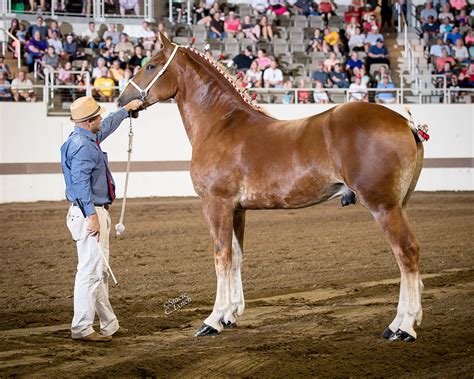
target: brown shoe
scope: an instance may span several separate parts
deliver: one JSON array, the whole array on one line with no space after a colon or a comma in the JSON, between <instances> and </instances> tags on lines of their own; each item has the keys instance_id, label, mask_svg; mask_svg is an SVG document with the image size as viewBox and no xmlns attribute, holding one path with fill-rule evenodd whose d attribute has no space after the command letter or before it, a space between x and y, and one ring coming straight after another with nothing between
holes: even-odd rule
<instances>
[{"instance_id":1,"label":"brown shoe","mask_svg":"<svg viewBox=\"0 0 474 379\"><path fill-rule=\"evenodd\" d=\"M112 338L111 336L105 336L100 334L96 332L94 332L86 336L78 338L72 338L75 340L89 342L109 342L113 339Z\"/></svg>"},{"instance_id":2,"label":"brown shoe","mask_svg":"<svg viewBox=\"0 0 474 379\"><path fill-rule=\"evenodd\" d=\"M112 335L115 336L119 337L122 336L127 335L129 331L127 330L129 329L120 326L119 329Z\"/></svg>"}]
</instances>

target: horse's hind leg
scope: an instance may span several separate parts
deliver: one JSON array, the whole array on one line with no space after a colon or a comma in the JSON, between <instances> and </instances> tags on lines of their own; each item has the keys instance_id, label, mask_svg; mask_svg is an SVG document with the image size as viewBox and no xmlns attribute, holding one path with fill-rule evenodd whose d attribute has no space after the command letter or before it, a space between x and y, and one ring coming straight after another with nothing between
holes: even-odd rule
<instances>
[{"instance_id":1,"label":"horse's hind leg","mask_svg":"<svg viewBox=\"0 0 474 379\"><path fill-rule=\"evenodd\" d=\"M225 328L231 328L236 326L236 317L242 315L245 307L244 296L241 275L241 265L243 257L243 244L245 224L245 210L237 210L234 212L233 223L234 231L232 237L232 264L230 274L230 282L231 302L232 306L226 314L225 314L222 322Z\"/></svg>"},{"instance_id":2,"label":"horse's hind leg","mask_svg":"<svg viewBox=\"0 0 474 379\"><path fill-rule=\"evenodd\" d=\"M415 322L420 323L422 318L421 295L422 284L419 275L419 245L406 218L404 210L400 206L396 206L389 209L381 209L372 212L376 221L380 226L393 251L401 272L400 294L396 317L384 332L382 337L392 340L414 341L417 335L413 327Z\"/></svg>"},{"instance_id":3,"label":"horse's hind leg","mask_svg":"<svg viewBox=\"0 0 474 379\"><path fill-rule=\"evenodd\" d=\"M231 313L231 286L232 250L233 220L234 208L233 201L229 200L212 197L203 198L203 209L208 225L214 248L214 260L217 279L216 298L212 313L206 318L203 324L195 334L197 336L215 335L222 331L223 327L222 321L225 315Z\"/></svg>"}]
</instances>

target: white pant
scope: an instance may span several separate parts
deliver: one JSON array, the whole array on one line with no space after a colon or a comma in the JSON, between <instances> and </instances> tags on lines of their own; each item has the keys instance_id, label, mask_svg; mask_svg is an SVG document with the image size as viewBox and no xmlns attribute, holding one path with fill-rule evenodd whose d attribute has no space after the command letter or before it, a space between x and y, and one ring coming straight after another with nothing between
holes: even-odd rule
<instances>
[{"instance_id":1,"label":"white pant","mask_svg":"<svg viewBox=\"0 0 474 379\"><path fill-rule=\"evenodd\" d=\"M72 338L79 338L84 337L94 332L93 324L96 311L100 321L100 332L104 335L113 335L119 327L118 322L108 298L108 272L98 248L96 237L91 237L87 231L88 224L79 207L71 205L67 217L67 225L77 245L78 261L74 292L74 315L71 326ZM107 210L102 207L95 207L100 226L100 246L108 261L109 255L109 238L111 223L110 217Z\"/></svg>"}]
</instances>

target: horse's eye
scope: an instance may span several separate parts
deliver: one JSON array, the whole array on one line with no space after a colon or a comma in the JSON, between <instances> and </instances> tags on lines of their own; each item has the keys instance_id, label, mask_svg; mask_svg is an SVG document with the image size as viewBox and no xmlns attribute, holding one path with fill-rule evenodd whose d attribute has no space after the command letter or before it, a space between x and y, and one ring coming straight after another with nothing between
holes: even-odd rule
<instances>
[{"instance_id":1,"label":"horse's eye","mask_svg":"<svg viewBox=\"0 0 474 379\"><path fill-rule=\"evenodd\" d=\"M154 70L155 68L155 66L151 64L150 63L147 67L147 70L150 71Z\"/></svg>"}]
</instances>

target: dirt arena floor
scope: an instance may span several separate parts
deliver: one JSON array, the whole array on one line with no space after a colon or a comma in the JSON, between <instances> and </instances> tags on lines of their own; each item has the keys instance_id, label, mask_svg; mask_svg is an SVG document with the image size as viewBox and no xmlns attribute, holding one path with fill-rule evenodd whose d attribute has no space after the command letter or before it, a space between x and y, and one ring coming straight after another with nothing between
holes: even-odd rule
<instances>
[{"instance_id":1,"label":"dirt arena floor","mask_svg":"<svg viewBox=\"0 0 474 379\"><path fill-rule=\"evenodd\" d=\"M69 328L72 314L72 294L76 260L75 247L65 226L66 202L48 202L0 205L1 236L0 245L0 376L5 377L278 377L406 377L473 378L474 371L474 193L416 193L410 203L409 216L422 247L421 270L425 286L423 294L424 318L415 343L387 342L379 336L395 315L399 288L399 271L392 254L369 213L361 205L341 208L338 200L301 210L248 212L244 255L243 278L247 309L235 329L225 331L218 337L196 338L192 335L211 311L215 294L215 275L210 240L198 200L193 198L131 199L127 204L126 237L111 239L112 265L120 284L110 289L111 299L120 321L130 332L128 336L114 338L110 344L88 344L70 340ZM165 314L164 302L183 295L192 300L178 310ZM114 225L118 219L120 206L118 202L111 211Z\"/></svg>"}]
</instances>

